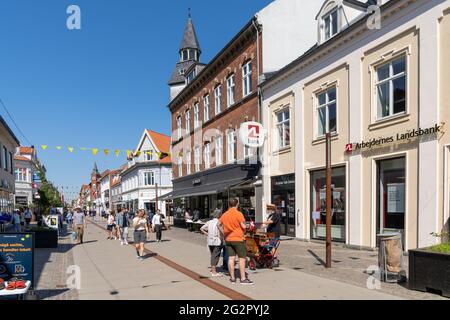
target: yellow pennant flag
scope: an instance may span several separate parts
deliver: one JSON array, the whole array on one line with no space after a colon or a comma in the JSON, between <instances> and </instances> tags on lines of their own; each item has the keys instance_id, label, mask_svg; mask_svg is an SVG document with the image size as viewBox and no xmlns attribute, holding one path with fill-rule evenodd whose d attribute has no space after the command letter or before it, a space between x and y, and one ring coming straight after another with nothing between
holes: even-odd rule
<instances>
[{"instance_id":1,"label":"yellow pennant flag","mask_svg":"<svg viewBox=\"0 0 450 320\"><path fill-rule=\"evenodd\" d=\"M108 156L110 152L109 149L104 149L104 153L107 157Z\"/></svg>"},{"instance_id":2,"label":"yellow pennant flag","mask_svg":"<svg viewBox=\"0 0 450 320\"><path fill-rule=\"evenodd\" d=\"M72 153L73 153L74 149L73 147L68 147L69 152Z\"/></svg>"},{"instance_id":3,"label":"yellow pennant flag","mask_svg":"<svg viewBox=\"0 0 450 320\"><path fill-rule=\"evenodd\" d=\"M92 148L92 152L94 156L97 155L98 151L98 149L96 148Z\"/></svg>"},{"instance_id":4,"label":"yellow pennant flag","mask_svg":"<svg viewBox=\"0 0 450 320\"><path fill-rule=\"evenodd\" d=\"M151 151L147 151L146 154L151 156L152 154L152 152Z\"/></svg>"},{"instance_id":5,"label":"yellow pennant flag","mask_svg":"<svg viewBox=\"0 0 450 320\"><path fill-rule=\"evenodd\" d=\"M120 150L116 149L118 150L115 150L115 153L116 157L119 157L120 153Z\"/></svg>"},{"instance_id":6,"label":"yellow pennant flag","mask_svg":"<svg viewBox=\"0 0 450 320\"><path fill-rule=\"evenodd\" d=\"M49 147L47 145L41 145L42 150L45 150Z\"/></svg>"},{"instance_id":7,"label":"yellow pennant flag","mask_svg":"<svg viewBox=\"0 0 450 320\"><path fill-rule=\"evenodd\" d=\"M61 150L63 148L60 146L56 146L57 151L58 150Z\"/></svg>"},{"instance_id":8,"label":"yellow pennant flag","mask_svg":"<svg viewBox=\"0 0 450 320\"><path fill-rule=\"evenodd\" d=\"M130 158L132 153L132 151L128 150L125 152L127 153L127 157Z\"/></svg>"},{"instance_id":9,"label":"yellow pennant flag","mask_svg":"<svg viewBox=\"0 0 450 320\"><path fill-rule=\"evenodd\" d=\"M158 158L162 157L161 156L161 152L157 152Z\"/></svg>"},{"instance_id":10,"label":"yellow pennant flag","mask_svg":"<svg viewBox=\"0 0 450 320\"><path fill-rule=\"evenodd\" d=\"M141 155L141 151L137 151L137 153L136 153L138 157Z\"/></svg>"}]
</instances>

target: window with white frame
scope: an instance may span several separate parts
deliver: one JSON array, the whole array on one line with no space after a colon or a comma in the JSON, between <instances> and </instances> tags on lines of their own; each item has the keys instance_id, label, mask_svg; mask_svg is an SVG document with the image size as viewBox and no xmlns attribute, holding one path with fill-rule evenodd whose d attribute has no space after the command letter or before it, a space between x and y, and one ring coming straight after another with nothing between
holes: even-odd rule
<instances>
[{"instance_id":1,"label":"window with white frame","mask_svg":"<svg viewBox=\"0 0 450 320\"><path fill-rule=\"evenodd\" d=\"M242 73L243 75L243 95L244 97L248 95L252 92L252 62L250 61L243 65Z\"/></svg>"},{"instance_id":2,"label":"window with white frame","mask_svg":"<svg viewBox=\"0 0 450 320\"><path fill-rule=\"evenodd\" d=\"M234 74L230 76L229 76L227 80L227 107L228 107L232 106L235 102L235 76Z\"/></svg>"},{"instance_id":3,"label":"window with white frame","mask_svg":"<svg viewBox=\"0 0 450 320\"><path fill-rule=\"evenodd\" d=\"M187 152L186 153L186 169L187 167L186 171L187 175L190 175L191 173L191 152L189 151Z\"/></svg>"},{"instance_id":4,"label":"window with white frame","mask_svg":"<svg viewBox=\"0 0 450 320\"><path fill-rule=\"evenodd\" d=\"M323 37L324 41L325 41L331 38L339 32L339 9L337 8L332 11L323 17Z\"/></svg>"},{"instance_id":5,"label":"window with white frame","mask_svg":"<svg viewBox=\"0 0 450 320\"><path fill-rule=\"evenodd\" d=\"M154 173L153 171L149 171L144 173L144 185L147 186L151 186L155 185L155 178Z\"/></svg>"},{"instance_id":6,"label":"window with white frame","mask_svg":"<svg viewBox=\"0 0 450 320\"><path fill-rule=\"evenodd\" d=\"M16 178L15 179L16 181L21 182L27 182L28 180L28 170L25 168L17 168L15 171Z\"/></svg>"},{"instance_id":7,"label":"window with white frame","mask_svg":"<svg viewBox=\"0 0 450 320\"><path fill-rule=\"evenodd\" d=\"M203 98L204 110L204 122L207 123L205 122L209 121L209 107L210 109L209 95L207 95Z\"/></svg>"},{"instance_id":8,"label":"window with white frame","mask_svg":"<svg viewBox=\"0 0 450 320\"><path fill-rule=\"evenodd\" d=\"M210 143L206 143L204 147L204 155L205 169L209 169L211 166L211 154Z\"/></svg>"},{"instance_id":9,"label":"window with white frame","mask_svg":"<svg viewBox=\"0 0 450 320\"><path fill-rule=\"evenodd\" d=\"M201 156L200 147L198 146L196 146L194 150L194 156L195 172L199 172L200 170Z\"/></svg>"},{"instance_id":10,"label":"window with white frame","mask_svg":"<svg viewBox=\"0 0 450 320\"><path fill-rule=\"evenodd\" d=\"M194 128L198 128L200 125L200 118L199 103L196 103L194 106Z\"/></svg>"},{"instance_id":11,"label":"window with white frame","mask_svg":"<svg viewBox=\"0 0 450 320\"><path fill-rule=\"evenodd\" d=\"M220 113L221 111L221 91L222 87L223 86L219 85L215 88L214 93L215 91L215 113L216 115Z\"/></svg>"},{"instance_id":12,"label":"window with white frame","mask_svg":"<svg viewBox=\"0 0 450 320\"><path fill-rule=\"evenodd\" d=\"M318 94L317 95L317 118L318 122L317 131L317 136L320 137L325 135L328 133L335 133L337 130L337 100L336 87L334 87Z\"/></svg>"},{"instance_id":13,"label":"window with white frame","mask_svg":"<svg viewBox=\"0 0 450 320\"><path fill-rule=\"evenodd\" d=\"M183 175L183 158L180 156L178 159L178 177L182 177Z\"/></svg>"},{"instance_id":14,"label":"window with white frame","mask_svg":"<svg viewBox=\"0 0 450 320\"><path fill-rule=\"evenodd\" d=\"M227 159L228 163L231 163L235 161L235 134L234 130L229 130L227 134Z\"/></svg>"},{"instance_id":15,"label":"window with white frame","mask_svg":"<svg viewBox=\"0 0 450 320\"><path fill-rule=\"evenodd\" d=\"M377 119L381 119L399 114L406 113L406 57L401 57L401 58L394 60L379 66L376 69L376 80L375 85L377 104Z\"/></svg>"},{"instance_id":16,"label":"window with white frame","mask_svg":"<svg viewBox=\"0 0 450 320\"><path fill-rule=\"evenodd\" d=\"M185 119L186 131L188 135L190 132L190 110L188 109L185 113L185 117L186 117Z\"/></svg>"},{"instance_id":17,"label":"window with white frame","mask_svg":"<svg viewBox=\"0 0 450 320\"><path fill-rule=\"evenodd\" d=\"M223 161L223 145L222 136L217 136L215 140L215 151L216 165L222 165Z\"/></svg>"},{"instance_id":18,"label":"window with white frame","mask_svg":"<svg viewBox=\"0 0 450 320\"><path fill-rule=\"evenodd\" d=\"M277 151L290 146L290 107L288 106L279 111L275 113L275 125L277 134L275 139L276 144L274 149Z\"/></svg>"},{"instance_id":19,"label":"window with white frame","mask_svg":"<svg viewBox=\"0 0 450 320\"><path fill-rule=\"evenodd\" d=\"M181 116L178 116L177 119L177 135L178 139L181 139L182 135L182 121Z\"/></svg>"}]
</instances>

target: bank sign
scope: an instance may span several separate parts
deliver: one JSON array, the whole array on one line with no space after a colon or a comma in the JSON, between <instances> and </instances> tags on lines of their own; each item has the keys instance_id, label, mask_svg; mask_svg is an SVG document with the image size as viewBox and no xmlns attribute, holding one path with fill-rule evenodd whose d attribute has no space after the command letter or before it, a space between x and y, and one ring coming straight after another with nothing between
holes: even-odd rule
<instances>
[{"instance_id":1,"label":"bank sign","mask_svg":"<svg viewBox=\"0 0 450 320\"><path fill-rule=\"evenodd\" d=\"M260 123L254 122L246 122L241 125L240 132L240 138L245 147L254 148L262 147L264 143L265 137L265 131L263 127Z\"/></svg>"},{"instance_id":2,"label":"bank sign","mask_svg":"<svg viewBox=\"0 0 450 320\"><path fill-rule=\"evenodd\" d=\"M436 124L435 126L424 129L420 128L410 131L382 138L374 139L368 141L364 141L357 143L353 143L347 144L345 152L349 154L354 152L361 151L370 150L374 148L379 147L397 142L400 142L431 135L434 134L443 133L443 128L446 123L441 123L441 125Z\"/></svg>"}]
</instances>

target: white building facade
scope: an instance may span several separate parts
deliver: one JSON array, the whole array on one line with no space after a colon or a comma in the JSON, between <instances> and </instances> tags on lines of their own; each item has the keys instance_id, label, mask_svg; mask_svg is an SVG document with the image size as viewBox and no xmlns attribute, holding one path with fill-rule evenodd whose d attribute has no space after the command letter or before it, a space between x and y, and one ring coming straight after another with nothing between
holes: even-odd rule
<instances>
[{"instance_id":1,"label":"white building facade","mask_svg":"<svg viewBox=\"0 0 450 320\"><path fill-rule=\"evenodd\" d=\"M405 250L436 244L438 240L430 234L447 230L449 222L450 139L444 128L450 121L448 85L450 80L448 57L450 50L450 3L443 0L418 1L414 0L400 0L380 1L381 26L377 29L377 15L371 2L326 0L316 16L318 34L316 46L274 75L263 84L263 97L264 123L269 129L276 129L280 119L277 112L286 109L291 120L289 137L293 142L285 149L271 149L279 140L275 131L269 137L265 161L266 172L265 189L266 201L272 201L271 170L291 170L280 157L289 148L295 174L295 204L293 212L295 216L295 237L307 240L324 240L324 199L325 133L332 133L333 197L333 240L357 248L376 248L378 234L396 232L402 235Z\"/></svg>"},{"instance_id":2,"label":"white building facade","mask_svg":"<svg viewBox=\"0 0 450 320\"><path fill-rule=\"evenodd\" d=\"M140 209L153 212L159 208L163 214L168 214L168 202L160 200L162 196L172 192L172 168L171 159L169 155L170 143L170 137L146 129L134 153L128 163L128 167L120 173L121 183L120 182L121 194L121 205L134 212Z\"/></svg>"}]
</instances>

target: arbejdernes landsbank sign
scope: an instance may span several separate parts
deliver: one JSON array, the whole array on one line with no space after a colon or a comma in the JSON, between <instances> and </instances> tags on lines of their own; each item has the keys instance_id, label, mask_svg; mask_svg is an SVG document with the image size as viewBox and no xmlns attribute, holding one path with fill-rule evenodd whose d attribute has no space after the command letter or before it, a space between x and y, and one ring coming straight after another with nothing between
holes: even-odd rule
<instances>
[{"instance_id":1,"label":"arbejdernes landsbank sign","mask_svg":"<svg viewBox=\"0 0 450 320\"><path fill-rule=\"evenodd\" d=\"M346 153L350 154L354 152L358 152L365 151L391 144L398 142L402 142L414 139L419 139L426 136L436 135L440 133L442 134L444 133L443 129L446 123L441 123L440 125L436 124L432 127L424 129L420 128L390 136L376 139L377 138L372 139L368 141L364 141L357 143L351 143L346 145Z\"/></svg>"}]
</instances>

